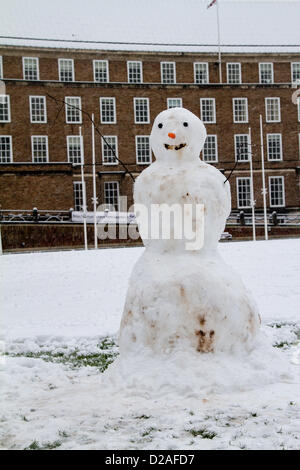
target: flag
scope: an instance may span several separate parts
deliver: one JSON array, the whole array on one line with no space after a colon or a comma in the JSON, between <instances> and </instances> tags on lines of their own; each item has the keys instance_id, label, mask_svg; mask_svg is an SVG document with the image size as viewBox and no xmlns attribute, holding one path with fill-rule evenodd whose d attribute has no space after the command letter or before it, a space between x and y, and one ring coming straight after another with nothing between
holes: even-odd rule
<instances>
[{"instance_id":1,"label":"flag","mask_svg":"<svg viewBox=\"0 0 300 470\"><path fill-rule=\"evenodd\" d=\"M208 9L214 5L215 3L216 5L217 0L212 0L207 7L207 9Z\"/></svg>"}]
</instances>

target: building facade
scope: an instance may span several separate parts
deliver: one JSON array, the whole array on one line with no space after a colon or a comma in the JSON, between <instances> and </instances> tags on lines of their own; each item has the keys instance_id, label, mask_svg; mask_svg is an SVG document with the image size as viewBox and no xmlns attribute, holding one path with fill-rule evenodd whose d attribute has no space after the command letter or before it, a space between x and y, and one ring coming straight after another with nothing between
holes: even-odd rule
<instances>
[{"instance_id":1,"label":"building facade","mask_svg":"<svg viewBox=\"0 0 300 470\"><path fill-rule=\"evenodd\" d=\"M84 154L84 167L88 209L92 210L92 137L91 124L88 114L95 116L95 122L105 141L96 132L96 163L98 204L109 204L119 209L119 196L127 196L129 207L132 203L133 177L137 176L154 159L149 144L149 136L153 120L159 112L169 107L184 106L202 119L207 129L208 136L201 158L220 169L227 178L234 167L230 180L232 195L232 207L234 211L250 211L250 176L249 161L251 148L254 179L254 198L258 212L263 209L262 184L262 171L259 115L263 117L263 138L268 212L294 213L300 210L300 103L300 53L225 53L222 58L222 83L219 83L219 67L216 53L147 52L129 52L0 46L0 76L1 80L0 103L0 202L2 210L31 210L34 206L41 210L80 210L82 206L81 162ZM251 127L251 143L248 137Z\"/></svg>"}]
</instances>

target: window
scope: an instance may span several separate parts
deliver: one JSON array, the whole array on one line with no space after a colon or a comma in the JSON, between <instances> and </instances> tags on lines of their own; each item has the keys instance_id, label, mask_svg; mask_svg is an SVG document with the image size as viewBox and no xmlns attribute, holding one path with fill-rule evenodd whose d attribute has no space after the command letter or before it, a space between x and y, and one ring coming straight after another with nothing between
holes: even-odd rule
<instances>
[{"instance_id":1,"label":"window","mask_svg":"<svg viewBox=\"0 0 300 470\"><path fill-rule=\"evenodd\" d=\"M273 176L269 178L269 184L270 206L272 207L281 207L285 206L284 176Z\"/></svg>"},{"instance_id":2,"label":"window","mask_svg":"<svg viewBox=\"0 0 300 470\"><path fill-rule=\"evenodd\" d=\"M227 63L227 83L232 84L238 84L242 83L241 72L241 64L239 63Z\"/></svg>"},{"instance_id":3,"label":"window","mask_svg":"<svg viewBox=\"0 0 300 470\"><path fill-rule=\"evenodd\" d=\"M3 63L2 56L0 56L0 79L4 78L3 77Z\"/></svg>"},{"instance_id":4,"label":"window","mask_svg":"<svg viewBox=\"0 0 300 470\"><path fill-rule=\"evenodd\" d=\"M269 84L274 82L273 73L273 63L260 63L259 66L259 80L261 84Z\"/></svg>"},{"instance_id":5,"label":"window","mask_svg":"<svg viewBox=\"0 0 300 470\"><path fill-rule=\"evenodd\" d=\"M83 196L82 183L80 182L75 182L73 183L74 195L74 210L77 211L81 211L83 207Z\"/></svg>"},{"instance_id":6,"label":"window","mask_svg":"<svg viewBox=\"0 0 300 470\"><path fill-rule=\"evenodd\" d=\"M142 62L138 61L129 61L127 62L128 82L131 83L142 83L143 79L142 70Z\"/></svg>"},{"instance_id":7,"label":"window","mask_svg":"<svg viewBox=\"0 0 300 470\"><path fill-rule=\"evenodd\" d=\"M182 107L182 98L168 98L167 101L167 107L168 109L176 107Z\"/></svg>"},{"instance_id":8,"label":"window","mask_svg":"<svg viewBox=\"0 0 300 470\"><path fill-rule=\"evenodd\" d=\"M12 137L10 136L0 136L0 163L11 163L12 161Z\"/></svg>"},{"instance_id":9,"label":"window","mask_svg":"<svg viewBox=\"0 0 300 470\"><path fill-rule=\"evenodd\" d=\"M167 84L171 84L176 83L176 71L175 62L162 62L161 65L161 79L162 83Z\"/></svg>"},{"instance_id":10,"label":"window","mask_svg":"<svg viewBox=\"0 0 300 470\"><path fill-rule=\"evenodd\" d=\"M208 162L217 162L218 160L217 135L208 135L207 136L203 149L203 161Z\"/></svg>"},{"instance_id":11,"label":"window","mask_svg":"<svg viewBox=\"0 0 300 470\"><path fill-rule=\"evenodd\" d=\"M10 96L8 95L0 95L0 122L10 122L11 118L10 113Z\"/></svg>"},{"instance_id":12,"label":"window","mask_svg":"<svg viewBox=\"0 0 300 470\"><path fill-rule=\"evenodd\" d=\"M105 204L111 207L112 205L118 212L119 208L119 184L120 183L112 181L114 182L104 182L104 200Z\"/></svg>"},{"instance_id":13,"label":"window","mask_svg":"<svg viewBox=\"0 0 300 470\"><path fill-rule=\"evenodd\" d=\"M48 137L46 136L32 136L31 138L32 150L32 161L35 163L44 163L48 162Z\"/></svg>"},{"instance_id":14,"label":"window","mask_svg":"<svg viewBox=\"0 0 300 470\"><path fill-rule=\"evenodd\" d=\"M209 72L208 63L194 63L194 82L197 84L205 84L209 83Z\"/></svg>"},{"instance_id":15,"label":"window","mask_svg":"<svg viewBox=\"0 0 300 470\"><path fill-rule=\"evenodd\" d=\"M101 139L102 143L102 156L103 164L118 164L118 160L115 158L115 154L118 158L118 141L117 136L104 136L105 140L103 138Z\"/></svg>"},{"instance_id":16,"label":"window","mask_svg":"<svg viewBox=\"0 0 300 470\"><path fill-rule=\"evenodd\" d=\"M267 144L268 160L273 161L283 160L282 159L282 138L281 134L267 134Z\"/></svg>"},{"instance_id":17,"label":"window","mask_svg":"<svg viewBox=\"0 0 300 470\"><path fill-rule=\"evenodd\" d=\"M97 82L104 83L109 82L109 72L108 61L106 60L94 60L93 63L94 77L94 81Z\"/></svg>"},{"instance_id":18,"label":"window","mask_svg":"<svg viewBox=\"0 0 300 470\"><path fill-rule=\"evenodd\" d=\"M23 76L24 80L39 80L39 60L38 58L30 57L23 57Z\"/></svg>"},{"instance_id":19,"label":"window","mask_svg":"<svg viewBox=\"0 0 300 470\"><path fill-rule=\"evenodd\" d=\"M240 161L241 162L245 161L249 161L249 144L248 140L249 136L248 134L238 134L234 136L235 138L235 157L236 161Z\"/></svg>"},{"instance_id":20,"label":"window","mask_svg":"<svg viewBox=\"0 0 300 470\"><path fill-rule=\"evenodd\" d=\"M292 63L291 65L292 83L295 84L300 84L300 62L296 62L298 63Z\"/></svg>"},{"instance_id":21,"label":"window","mask_svg":"<svg viewBox=\"0 0 300 470\"><path fill-rule=\"evenodd\" d=\"M31 96L29 97L30 101L30 111L31 123L46 123L47 121L46 102L46 98L43 96Z\"/></svg>"},{"instance_id":22,"label":"window","mask_svg":"<svg viewBox=\"0 0 300 470\"><path fill-rule=\"evenodd\" d=\"M149 139L149 136L136 136L136 158L137 164L150 164L152 160L151 155L151 151Z\"/></svg>"},{"instance_id":23,"label":"window","mask_svg":"<svg viewBox=\"0 0 300 470\"><path fill-rule=\"evenodd\" d=\"M145 124L150 123L149 108L149 99L147 98L134 98L134 109L135 123L140 124Z\"/></svg>"},{"instance_id":24,"label":"window","mask_svg":"<svg viewBox=\"0 0 300 470\"><path fill-rule=\"evenodd\" d=\"M65 109L66 115L66 123L71 123L69 124L76 123L82 123L81 101L81 97L66 97L65 99L66 105Z\"/></svg>"},{"instance_id":25,"label":"window","mask_svg":"<svg viewBox=\"0 0 300 470\"><path fill-rule=\"evenodd\" d=\"M201 118L204 123L214 123L216 122L216 118L215 99L213 98L201 98L200 100L201 114Z\"/></svg>"},{"instance_id":26,"label":"window","mask_svg":"<svg viewBox=\"0 0 300 470\"><path fill-rule=\"evenodd\" d=\"M68 157L68 161L73 164L79 164L82 162L83 144L83 140L81 136L67 136L67 145Z\"/></svg>"},{"instance_id":27,"label":"window","mask_svg":"<svg viewBox=\"0 0 300 470\"><path fill-rule=\"evenodd\" d=\"M265 98L266 119L267 122L280 122L281 118L280 105L280 98Z\"/></svg>"},{"instance_id":28,"label":"window","mask_svg":"<svg viewBox=\"0 0 300 470\"><path fill-rule=\"evenodd\" d=\"M233 98L233 113L234 123L247 123L248 121L248 99L246 98Z\"/></svg>"},{"instance_id":29,"label":"window","mask_svg":"<svg viewBox=\"0 0 300 470\"><path fill-rule=\"evenodd\" d=\"M101 123L111 124L115 124L116 122L116 107L115 98L110 97L108 98L100 98L100 107Z\"/></svg>"},{"instance_id":30,"label":"window","mask_svg":"<svg viewBox=\"0 0 300 470\"><path fill-rule=\"evenodd\" d=\"M242 178L237 178L237 200L238 208L242 209L245 208L250 208L251 206L251 185L250 178L246 177L240 177Z\"/></svg>"},{"instance_id":31,"label":"window","mask_svg":"<svg viewBox=\"0 0 300 470\"><path fill-rule=\"evenodd\" d=\"M65 82L70 82L74 81L74 60L72 59L59 59L59 80Z\"/></svg>"}]
</instances>

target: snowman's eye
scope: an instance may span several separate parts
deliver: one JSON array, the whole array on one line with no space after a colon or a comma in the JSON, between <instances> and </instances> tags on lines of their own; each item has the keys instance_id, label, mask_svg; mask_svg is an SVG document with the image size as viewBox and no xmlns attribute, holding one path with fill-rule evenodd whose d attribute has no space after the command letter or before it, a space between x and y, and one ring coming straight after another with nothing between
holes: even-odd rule
<instances>
[{"instance_id":1,"label":"snowman's eye","mask_svg":"<svg viewBox=\"0 0 300 470\"><path fill-rule=\"evenodd\" d=\"M160 122L158 125L158 128L162 128L163 126L162 122L161 124Z\"/></svg>"},{"instance_id":2,"label":"snowman's eye","mask_svg":"<svg viewBox=\"0 0 300 470\"><path fill-rule=\"evenodd\" d=\"M183 125L184 127L188 127L188 123L186 122L184 122Z\"/></svg>"}]
</instances>

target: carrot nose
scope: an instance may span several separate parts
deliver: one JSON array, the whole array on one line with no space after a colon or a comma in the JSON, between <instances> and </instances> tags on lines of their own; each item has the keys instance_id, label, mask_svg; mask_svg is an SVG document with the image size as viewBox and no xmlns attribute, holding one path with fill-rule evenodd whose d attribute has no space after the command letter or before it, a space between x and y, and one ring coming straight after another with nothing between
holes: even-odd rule
<instances>
[{"instance_id":1,"label":"carrot nose","mask_svg":"<svg viewBox=\"0 0 300 470\"><path fill-rule=\"evenodd\" d=\"M177 138L176 137L176 134L171 132L167 134L169 135L168 136L173 139Z\"/></svg>"}]
</instances>

